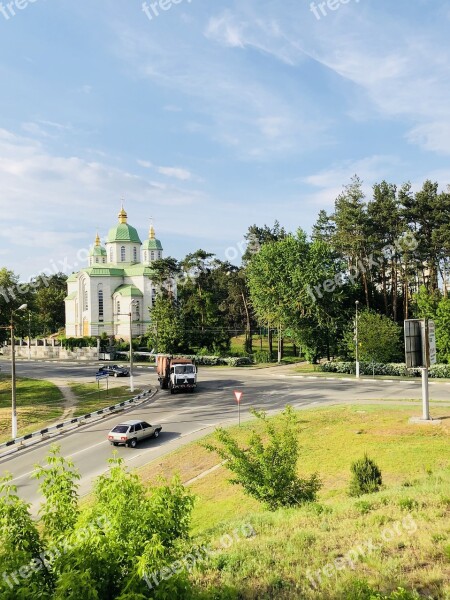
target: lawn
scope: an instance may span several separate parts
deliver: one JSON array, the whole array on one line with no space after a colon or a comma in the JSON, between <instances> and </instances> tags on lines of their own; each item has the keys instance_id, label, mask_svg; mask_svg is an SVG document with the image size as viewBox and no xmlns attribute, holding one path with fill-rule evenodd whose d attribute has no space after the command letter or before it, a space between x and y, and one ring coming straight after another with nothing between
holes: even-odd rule
<instances>
[{"instance_id":1,"label":"lawn","mask_svg":"<svg viewBox=\"0 0 450 600\"><path fill-rule=\"evenodd\" d=\"M109 385L109 389L107 392L105 382L103 379L100 383L100 391L99 393L97 384L87 383L88 384L69 383L71 389L78 399L75 411L73 416L81 416L116 404L123 401L131 399L135 395L139 394L141 390L135 389L134 393L129 391L129 385L117 386L113 386Z\"/></svg>"},{"instance_id":2,"label":"lawn","mask_svg":"<svg viewBox=\"0 0 450 600\"><path fill-rule=\"evenodd\" d=\"M450 457L449 446L450 420L445 418L440 426L421 426L409 424L408 420L417 410L404 407L356 406L341 406L299 412L301 455L298 467L302 476L318 471L323 481L317 503L294 509L282 509L271 513L243 494L241 487L228 484L229 473L222 467L195 481L190 486L197 497L193 518L193 544L208 543L219 549L194 571L193 578L198 586L205 591L205 598L276 599L318 598L367 599L371 596L363 591L365 586L388 593L400 586L419 590L424 597L443 599L449 597L450 529ZM195 442L139 470L141 477L152 482L161 474L168 476L180 471L182 481L187 482L221 461ZM351 500L347 494L351 462L366 452L377 462L383 474L384 489L378 493ZM256 532L254 539L246 540L239 533L248 522ZM236 434L244 441L253 425L246 423ZM436 416L448 417L449 408L435 408ZM337 558L344 562L341 570L333 567ZM232 539L229 549L224 548L223 539ZM357 555L350 568L347 558ZM312 584L307 575L314 574ZM358 555L358 545L364 549Z\"/></svg>"},{"instance_id":3,"label":"lawn","mask_svg":"<svg viewBox=\"0 0 450 600\"><path fill-rule=\"evenodd\" d=\"M37 430L51 422L59 419L63 413L64 396L58 387L48 381L23 378L18 378L16 382L17 411L18 419L18 431L20 436ZM9 376L0 374L0 442L8 441L11 436L11 380Z\"/></svg>"}]
</instances>

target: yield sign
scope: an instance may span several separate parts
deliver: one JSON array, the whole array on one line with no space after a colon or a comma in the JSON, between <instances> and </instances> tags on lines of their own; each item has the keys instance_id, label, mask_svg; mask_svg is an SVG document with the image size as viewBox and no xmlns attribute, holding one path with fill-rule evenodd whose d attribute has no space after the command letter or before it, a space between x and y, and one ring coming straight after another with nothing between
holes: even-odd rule
<instances>
[{"instance_id":1,"label":"yield sign","mask_svg":"<svg viewBox=\"0 0 450 600\"><path fill-rule=\"evenodd\" d=\"M234 393L237 403L240 404L240 401L243 394L243 392L235 391L234 392Z\"/></svg>"}]
</instances>

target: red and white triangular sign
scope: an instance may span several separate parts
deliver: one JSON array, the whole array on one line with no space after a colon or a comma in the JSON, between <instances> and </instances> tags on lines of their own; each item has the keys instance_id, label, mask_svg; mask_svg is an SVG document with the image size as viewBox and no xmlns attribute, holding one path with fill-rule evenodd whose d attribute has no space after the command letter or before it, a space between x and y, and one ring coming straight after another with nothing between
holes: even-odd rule
<instances>
[{"instance_id":1,"label":"red and white triangular sign","mask_svg":"<svg viewBox=\"0 0 450 600\"><path fill-rule=\"evenodd\" d=\"M239 405L242 396L243 394L243 392L235 391L234 390L234 394L237 402Z\"/></svg>"}]
</instances>

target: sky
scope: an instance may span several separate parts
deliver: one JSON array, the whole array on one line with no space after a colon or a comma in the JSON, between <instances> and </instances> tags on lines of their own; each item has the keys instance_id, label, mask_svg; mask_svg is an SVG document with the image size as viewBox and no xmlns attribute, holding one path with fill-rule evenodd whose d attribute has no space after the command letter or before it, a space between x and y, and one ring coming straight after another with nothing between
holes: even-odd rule
<instances>
[{"instance_id":1,"label":"sky","mask_svg":"<svg viewBox=\"0 0 450 600\"><path fill-rule=\"evenodd\" d=\"M140 0L4 0L0 5L0 206L0 265L13 270L24 280L43 271L73 271L85 265L86 254L98 231L103 239L116 223L122 200L130 222L145 241L151 218L166 254L180 259L200 248L239 263L244 235L250 225L272 225L276 219L291 232L300 227L309 232L321 209L332 212L335 199L355 173L362 179L369 198L372 185L384 179L399 185L409 180L417 190L427 178L438 181L442 190L450 183L450 2L442 0L333 0L312 3L308 0L161 0L144 3Z\"/></svg>"}]
</instances>

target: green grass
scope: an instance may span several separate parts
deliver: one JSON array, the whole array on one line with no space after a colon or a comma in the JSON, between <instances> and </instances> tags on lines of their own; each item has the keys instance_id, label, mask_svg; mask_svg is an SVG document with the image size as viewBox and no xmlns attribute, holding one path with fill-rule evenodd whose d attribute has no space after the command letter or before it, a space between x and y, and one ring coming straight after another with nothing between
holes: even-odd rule
<instances>
[{"instance_id":1,"label":"green grass","mask_svg":"<svg viewBox=\"0 0 450 600\"><path fill-rule=\"evenodd\" d=\"M241 487L228 484L229 474L224 466L191 484L197 500L193 515L193 544L208 542L219 550L195 570L193 576L196 584L205 591L204 599L298 599L370 599L368 588L388 593L402 585L406 590L418 589L423 596L438 599L449 598L448 565L450 558L450 465L449 445L450 419L444 419L441 426L432 427L413 425L407 421L418 410L399 406L382 407L375 406L344 406L303 411L299 412L301 449L298 472L305 476L317 471L324 481L317 503L289 510L283 509L271 513L243 493ZM178 471L185 482L218 463L219 459L195 442L140 470L140 476L153 482L160 473L168 477ZM355 500L347 496L351 462L366 452L382 470L384 490ZM378 549L357 558L354 569L328 570L330 576L324 575L322 569L362 544L363 548L371 538ZM321 582L316 589L312 588L306 576L307 569L320 572ZM246 540L239 533L245 523L250 523L256 532L255 539ZM234 430L242 441L246 440L252 424ZM228 550L220 546L224 533L236 538ZM448 417L449 408L435 408L435 416Z\"/></svg>"},{"instance_id":2,"label":"green grass","mask_svg":"<svg viewBox=\"0 0 450 600\"><path fill-rule=\"evenodd\" d=\"M69 385L73 392L77 396L78 402L73 416L79 416L114 405L120 402L130 399L141 391L139 390L130 393L129 386L109 387L109 392L105 389L106 383L102 380L100 383L100 392L99 394L97 384L85 383L87 384L71 383Z\"/></svg>"},{"instance_id":3,"label":"green grass","mask_svg":"<svg viewBox=\"0 0 450 600\"><path fill-rule=\"evenodd\" d=\"M60 418L63 413L64 396L57 386L47 381L24 378L17 378L16 385L18 428L19 435L27 434L39 429L49 423ZM0 373L0 443L9 440L11 436L11 378Z\"/></svg>"}]
</instances>

